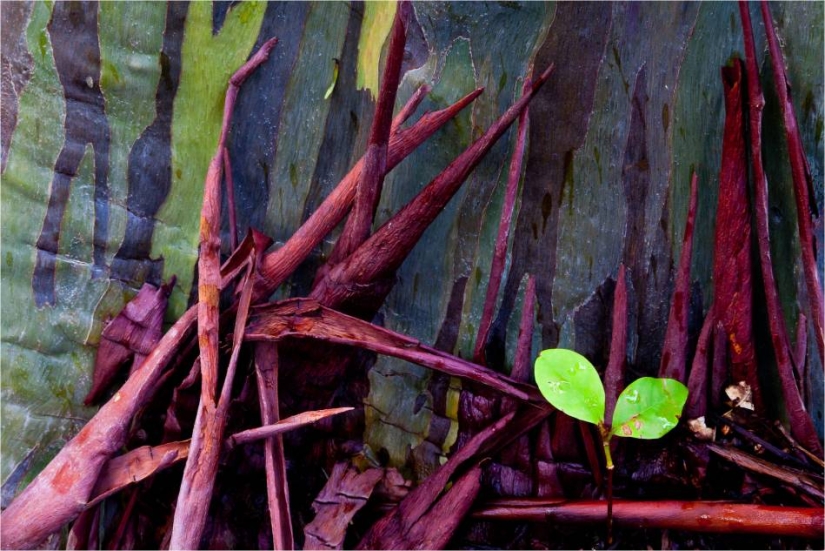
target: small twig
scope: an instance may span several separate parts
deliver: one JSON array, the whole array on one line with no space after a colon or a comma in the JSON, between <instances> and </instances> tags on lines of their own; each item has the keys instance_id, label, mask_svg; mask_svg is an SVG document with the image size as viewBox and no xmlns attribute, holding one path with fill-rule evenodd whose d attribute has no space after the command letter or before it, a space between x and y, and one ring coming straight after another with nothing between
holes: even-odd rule
<instances>
[{"instance_id":1,"label":"small twig","mask_svg":"<svg viewBox=\"0 0 825 551\"><path fill-rule=\"evenodd\" d=\"M272 424L240 432L233 435L228 439L228 446L231 448L238 445L269 438L308 424L314 423L327 417L347 412L355 409L351 407L339 407L322 410L313 411L297 414L285 420Z\"/></svg>"},{"instance_id":2,"label":"small twig","mask_svg":"<svg viewBox=\"0 0 825 551\"><path fill-rule=\"evenodd\" d=\"M722 416L713 416L713 420L719 423L723 423L731 428L739 436L752 443L760 446L776 457L786 462L805 469L809 466L797 458L770 443L743 427L731 420Z\"/></svg>"}]
</instances>

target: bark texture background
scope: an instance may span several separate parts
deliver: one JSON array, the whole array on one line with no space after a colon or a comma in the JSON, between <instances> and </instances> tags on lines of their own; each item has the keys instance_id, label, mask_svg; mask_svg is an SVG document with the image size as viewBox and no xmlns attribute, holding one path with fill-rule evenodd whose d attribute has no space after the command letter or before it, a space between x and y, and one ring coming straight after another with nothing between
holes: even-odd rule
<instances>
[{"instance_id":1,"label":"bark texture background","mask_svg":"<svg viewBox=\"0 0 825 551\"><path fill-rule=\"evenodd\" d=\"M250 225L283 242L365 151L393 5L376 3L80 2L0 3L2 18L2 284L2 481L28 456L25 478L32 476L92 414L81 403L90 386L92 361L105 320L115 316L146 280L157 285L177 275L168 318L181 315L192 293L204 177L217 141L227 77L270 36L280 40L268 62L241 89L229 141L241 233ZM560 345L577 349L604 368L614 284L620 261L628 267L630 325L628 361L632 375L653 374L658 366L686 213L691 167L699 172L700 196L694 245L692 321L697 324L713 299L712 250L724 111L720 68L743 47L735 3L451 3L415 3L397 106L404 103L420 83L434 86L418 113L443 107L480 85L487 90L474 104L387 176L377 221L385 221L489 125L520 93L523 76L555 63L555 73L531 106L528 151L511 236L513 244L488 355L490 365L506 371L512 363L526 273L536 276L538 305L534 350ZM400 270L399 280L378 317L387 327L470 358L483 301L515 132L513 128L476 169ZM366 440L374 450L385 448L393 464L426 474L456 439L459 383L395 359L381 357L370 372ZM823 209L823 4L772 2L820 214ZM768 61L760 63L767 104L764 123L765 159L770 185L772 253L787 325L794 328L800 311L811 319L800 265L794 200L783 130ZM281 297L307 294L314 272L332 248L332 236L278 293ZM822 431L822 373L812 336L809 340L809 408ZM757 5L753 6L758 52L767 52ZM781 411L779 385L767 383L766 402ZM337 58L340 69L332 96L325 99ZM776 380L772 365L761 365L764 381ZM765 323L756 336L769 347ZM822 222L814 228L822 250Z\"/></svg>"}]
</instances>

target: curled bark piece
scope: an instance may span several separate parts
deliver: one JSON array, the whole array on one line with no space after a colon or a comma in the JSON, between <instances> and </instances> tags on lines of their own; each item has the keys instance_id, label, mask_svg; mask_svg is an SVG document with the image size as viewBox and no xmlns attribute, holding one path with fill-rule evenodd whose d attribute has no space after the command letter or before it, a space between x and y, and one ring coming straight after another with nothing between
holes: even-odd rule
<instances>
[{"instance_id":1,"label":"curled bark piece","mask_svg":"<svg viewBox=\"0 0 825 551\"><path fill-rule=\"evenodd\" d=\"M694 172L691 177L689 206L683 238L683 242L668 321L659 373L660 377L671 378L685 383L688 349L688 324L690 293L690 268L692 256L693 233L698 196L697 174Z\"/></svg>"},{"instance_id":2,"label":"curled bark piece","mask_svg":"<svg viewBox=\"0 0 825 551\"><path fill-rule=\"evenodd\" d=\"M519 115L549 77L554 67L550 66L536 81L527 92L494 123L487 132L460 155L415 197L343 262L332 269L329 273L314 289L311 296L324 304L337 308L348 303L366 312L372 312L392 286L384 284L396 271L430 224L442 210L485 154Z\"/></svg>"},{"instance_id":3,"label":"curled bark piece","mask_svg":"<svg viewBox=\"0 0 825 551\"><path fill-rule=\"evenodd\" d=\"M750 201L748 189L748 171L745 135L745 82L743 78L743 62L735 58L730 65L721 69L725 106L725 115L713 255L714 296L711 310L713 315L723 326L731 353L731 379L736 382L745 380L755 391L757 407L761 407L761 401L752 327L753 314L751 216Z\"/></svg>"},{"instance_id":4,"label":"curled bark piece","mask_svg":"<svg viewBox=\"0 0 825 551\"><path fill-rule=\"evenodd\" d=\"M109 324L103 329L99 346L96 354L92 386L84 401L87 406L98 403L117 375L120 368L133 358L133 368L139 367L157 344L162 336L162 326L168 302L168 298L175 283L174 275L169 282L159 287L147 283L142 286L139 292Z\"/></svg>"},{"instance_id":5,"label":"curled bark piece","mask_svg":"<svg viewBox=\"0 0 825 551\"><path fill-rule=\"evenodd\" d=\"M313 338L335 343L354 346L403 359L455 376L468 379L522 401L531 401L542 404L546 402L534 386L520 383L489 369L473 364L462 359L424 345L416 340L322 306L312 299L291 299L256 308L246 334L248 340L279 340L289 337Z\"/></svg>"},{"instance_id":6,"label":"curled bark piece","mask_svg":"<svg viewBox=\"0 0 825 551\"><path fill-rule=\"evenodd\" d=\"M510 228L514 211L519 182L521 175L526 141L529 111L529 107L524 109L519 117L518 130L515 147L512 154L503 203L490 271L490 279L488 283L482 314L476 339L473 357L474 362L482 365L486 365L485 351L503 275L505 265ZM526 78L522 90L522 96L528 89L530 80Z\"/></svg>"},{"instance_id":7,"label":"curled bark piece","mask_svg":"<svg viewBox=\"0 0 825 551\"><path fill-rule=\"evenodd\" d=\"M619 500L613 502L613 519L618 527L672 529L702 532L740 534L758 534L821 539L824 526L822 508L785 507L705 501L629 501ZM523 499L489 502L472 514L474 518L491 520L520 521L561 524L591 524L604 523L606 516L606 503L602 501L573 501L546 499Z\"/></svg>"},{"instance_id":8,"label":"curled bark piece","mask_svg":"<svg viewBox=\"0 0 825 551\"><path fill-rule=\"evenodd\" d=\"M347 529L354 516L367 502L375 487L384 478L384 469L371 468L360 474L357 468L348 463L336 463L327 483L315 499L312 506L317 515L304 529L305 536L304 549L315 550L342 549Z\"/></svg>"},{"instance_id":9,"label":"curled bark piece","mask_svg":"<svg viewBox=\"0 0 825 551\"><path fill-rule=\"evenodd\" d=\"M767 2L763 0L761 4L761 12L766 32L768 45L772 61L774 80L784 121L796 205L798 228L800 240L804 274L815 331L816 342L821 359L825 357L825 316L822 287L819 278L816 261L817 246L812 226L811 199L808 192L812 187L812 178L803 147L791 96L791 86L788 81L781 51Z\"/></svg>"},{"instance_id":10,"label":"curled bark piece","mask_svg":"<svg viewBox=\"0 0 825 551\"><path fill-rule=\"evenodd\" d=\"M232 435L228 440L228 445L230 448L238 445L272 437L305 425L317 422L327 417L347 412L355 409L351 407L340 407L322 410L300 413L278 422L260 427L243 431Z\"/></svg>"},{"instance_id":11,"label":"curled bark piece","mask_svg":"<svg viewBox=\"0 0 825 551\"><path fill-rule=\"evenodd\" d=\"M794 377L794 370L787 329L783 315L772 267L768 220L768 186L761 155L761 132L762 112L765 104L761 89L752 28L747 3L741 0L739 4L744 38L748 87L751 160L753 170L757 236L760 264L765 292L771 338L787 413L792 433L798 440L815 453L821 456L823 450L815 427L805 408L798 391Z\"/></svg>"}]
</instances>

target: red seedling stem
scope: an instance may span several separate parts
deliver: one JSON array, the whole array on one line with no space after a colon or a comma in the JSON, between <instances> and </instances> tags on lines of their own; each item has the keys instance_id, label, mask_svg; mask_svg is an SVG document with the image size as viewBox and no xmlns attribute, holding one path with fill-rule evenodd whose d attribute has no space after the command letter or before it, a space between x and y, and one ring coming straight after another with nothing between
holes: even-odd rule
<instances>
[{"instance_id":1,"label":"red seedling stem","mask_svg":"<svg viewBox=\"0 0 825 551\"><path fill-rule=\"evenodd\" d=\"M519 116L518 130L516 144L512 154L500 220L491 264L490 277L488 284L481 318L476 338L473 356L474 362L486 366L486 356L485 351L505 267L509 235L522 169L526 142L529 113L529 106ZM526 93L530 86L530 80L525 79L522 89L522 96Z\"/></svg>"},{"instance_id":2,"label":"red seedling stem","mask_svg":"<svg viewBox=\"0 0 825 551\"><path fill-rule=\"evenodd\" d=\"M686 379L686 372L688 349L688 321L690 297L690 273L692 254L693 234L698 197L698 178L695 171L691 177L689 205L683 239L683 244L675 283L675 287L668 321L659 373L659 377L671 378L684 383Z\"/></svg>"},{"instance_id":3,"label":"red seedling stem","mask_svg":"<svg viewBox=\"0 0 825 551\"><path fill-rule=\"evenodd\" d=\"M407 23L411 7L408 1L402 1L397 6L388 49L386 63L373 119L361 177L357 187L353 208L328 262L332 266L346 258L369 237L387 169L387 150L391 131L392 113L401 76L401 70L404 54Z\"/></svg>"},{"instance_id":4,"label":"red seedling stem","mask_svg":"<svg viewBox=\"0 0 825 551\"><path fill-rule=\"evenodd\" d=\"M771 263L768 217L768 185L761 157L761 132L762 112L765 104L761 89L752 28L747 3L741 0L739 4L745 46L747 83L748 87L751 160L753 169L757 238L760 259L760 263L765 291L772 342L792 435L817 455L822 455L822 448L812 421L806 411L796 386L787 330L784 320Z\"/></svg>"},{"instance_id":5,"label":"red seedling stem","mask_svg":"<svg viewBox=\"0 0 825 551\"><path fill-rule=\"evenodd\" d=\"M721 322L724 328L731 353L730 377L735 382L746 381L753 391L756 407L761 408L762 404L753 335L753 296L751 238L751 214L748 187L748 168L744 118L745 88L743 62L735 58L730 65L721 69L725 107L725 115L714 243L713 264L714 298L709 316Z\"/></svg>"},{"instance_id":6,"label":"red seedling stem","mask_svg":"<svg viewBox=\"0 0 825 551\"><path fill-rule=\"evenodd\" d=\"M775 84L783 117L785 129L796 204L798 228L802 255L803 268L815 330L816 341L821 360L825 355L825 312L823 312L823 293L816 265L816 254L817 248L812 228L810 196L808 192L812 182L810 171L802 144L799 130L791 96L791 86L788 81L781 51L768 4L763 0L761 4L761 11L767 36Z\"/></svg>"}]
</instances>

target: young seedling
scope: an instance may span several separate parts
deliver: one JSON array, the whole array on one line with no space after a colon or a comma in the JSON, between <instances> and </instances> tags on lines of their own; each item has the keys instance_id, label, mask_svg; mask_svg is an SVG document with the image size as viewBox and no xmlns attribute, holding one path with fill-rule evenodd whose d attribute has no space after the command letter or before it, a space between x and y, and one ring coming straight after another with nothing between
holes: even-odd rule
<instances>
[{"instance_id":1,"label":"young seedling","mask_svg":"<svg viewBox=\"0 0 825 551\"><path fill-rule=\"evenodd\" d=\"M535 376L538 387L542 394L553 406L574 418L597 425L601 436L608 473L607 491L608 505L608 544L612 543L612 479L613 465L610 449L610 439L614 436L648 439L658 439L674 428L677 424L688 395L688 390L680 381L664 378L641 377L627 386L617 399L611 424L605 424L605 391L596 369L585 357L573 351L564 349L549 349L541 352L535 363Z\"/></svg>"}]
</instances>

